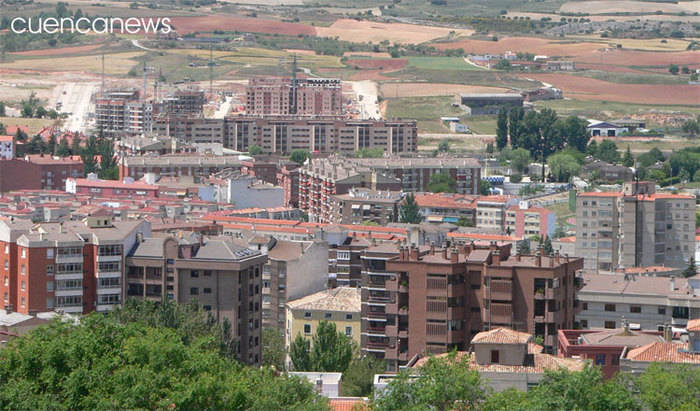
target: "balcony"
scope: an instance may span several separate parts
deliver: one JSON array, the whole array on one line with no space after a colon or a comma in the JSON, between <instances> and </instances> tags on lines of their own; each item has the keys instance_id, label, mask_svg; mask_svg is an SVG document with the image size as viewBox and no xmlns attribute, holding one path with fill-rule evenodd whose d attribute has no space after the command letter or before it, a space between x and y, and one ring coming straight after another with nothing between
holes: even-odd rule
<instances>
[{"instance_id":1,"label":"balcony","mask_svg":"<svg viewBox=\"0 0 700 411\"><path fill-rule=\"evenodd\" d=\"M83 261L83 257L82 253L80 254L56 254L55 261L57 263L82 263Z\"/></svg>"},{"instance_id":2,"label":"balcony","mask_svg":"<svg viewBox=\"0 0 700 411\"><path fill-rule=\"evenodd\" d=\"M101 262L119 262L123 259L121 255L98 255L96 259L98 263Z\"/></svg>"},{"instance_id":3,"label":"balcony","mask_svg":"<svg viewBox=\"0 0 700 411\"><path fill-rule=\"evenodd\" d=\"M98 287L96 291L97 295L108 294L121 294L121 287L119 286L116 286L112 287Z\"/></svg>"},{"instance_id":4,"label":"balcony","mask_svg":"<svg viewBox=\"0 0 700 411\"><path fill-rule=\"evenodd\" d=\"M83 295L83 291L82 286L78 288L60 289L56 289L54 293L56 294L54 295L58 297L65 296L81 296Z\"/></svg>"},{"instance_id":5,"label":"balcony","mask_svg":"<svg viewBox=\"0 0 700 411\"><path fill-rule=\"evenodd\" d=\"M538 300L550 300L554 299L554 289L550 288L542 289L541 288L535 290L535 299Z\"/></svg>"},{"instance_id":6,"label":"balcony","mask_svg":"<svg viewBox=\"0 0 700 411\"><path fill-rule=\"evenodd\" d=\"M78 272L59 272L55 273L55 279L58 280L79 280L83 279L83 275L82 271Z\"/></svg>"}]
</instances>

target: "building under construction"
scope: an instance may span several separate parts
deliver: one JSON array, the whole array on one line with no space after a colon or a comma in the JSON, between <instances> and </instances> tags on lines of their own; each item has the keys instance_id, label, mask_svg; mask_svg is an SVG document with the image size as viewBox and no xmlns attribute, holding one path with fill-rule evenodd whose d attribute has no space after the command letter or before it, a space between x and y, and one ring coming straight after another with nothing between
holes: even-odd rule
<instances>
[{"instance_id":1,"label":"building under construction","mask_svg":"<svg viewBox=\"0 0 700 411\"><path fill-rule=\"evenodd\" d=\"M342 84L339 79L311 78L297 80L296 76L289 78L250 78L246 92L246 109L248 115L256 115L337 116L343 114Z\"/></svg>"},{"instance_id":2,"label":"building under construction","mask_svg":"<svg viewBox=\"0 0 700 411\"><path fill-rule=\"evenodd\" d=\"M153 106L150 102L141 101L138 89L127 88L129 89L113 89L107 90L97 96L95 101L96 113L96 128L105 137L111 138L118 137L125 135L138 135L150 132L152 128L153 112Z\"/></svg>"}]
</instances>

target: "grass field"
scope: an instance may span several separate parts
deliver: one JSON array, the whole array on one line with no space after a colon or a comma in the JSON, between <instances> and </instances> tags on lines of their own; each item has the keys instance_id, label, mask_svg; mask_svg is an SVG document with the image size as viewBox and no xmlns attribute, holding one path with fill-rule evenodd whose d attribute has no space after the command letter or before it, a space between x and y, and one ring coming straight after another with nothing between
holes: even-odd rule
<instances>
[{"instance_id":1,"label":"grass field","mask_svg":"<svg viewBox=\"0 0 700 411\"><path fill-rule=\"evenodd\" d=\"M440 117L445 116L463 116L464 112L461 109L452 107L453 97L447 96L432 96L428 97L391 98L387 99L387 105L386 118L413 118L418 120L418 129L419 133L450 133L449 129L440 123Z\"/></svg>"},{"instance_id":2,"label":"grass field","mask_svg":"<svg viewBox=\"0 0 700 411\"><path fill-rule=\"evenodd\" d=\"M97 73L101 73L101 58L97 55L90 55L90 56L51 58L24 58L6 63L0 63L0 69L8 69L45 71L49 72L66 71ZM142 51L140 52L128 52L108 54L105 57L105 73L109 75L125 75L134 65L137 58L142 56L146 53Z\"/></svg>"},{"instance_id":3,"label":"grass field","mask_svg":"<svg viewBox=\"0 0 700 411\"><path fill-rule=\"evenodd\" d=\"M472 131L476 134L480 134L495 135L497 126L496 124L497 122L495 116L475 116L473 117L466 117L464 121Z\"/></svg>"},{"instance_id":4,"label":"grass field","mask_svg":"<svg viewBox=\"0 0 700 411\"><path fill-rule=\"evenodd\" d=\"M563 100L557 100L539 101L534 104L539 108L546 107L551 108L564 115L579 115L593 118L603 116L607 113L613 113L622 116L626 116L636 114L648 113L652 110L658 111L665 111L671 113L685 113L693 115L700 115L700 106L664 105L651 105L611 102L562 99Z\"/></svg>"},{"instance_id":5,"label":"grass field","mask_svg":"<svg viewBox=\"0 0 700 411\"><path fill-rule=\"evenodd\" d=\"M671 75L661 74L655 74L651 73L647 74L636 74L594 70L588 70L584 71L578 72L575 74L578 76L617 83L622 84L687 84L688 80L688 76Z\"/></svg>"},{"instance_id":6,"label":"grass field","mask_svg":"<svg viewBox=\"0 0 700 411\"><path fill-rule=\"evenodd\" d=\"M413 67L408 67L398 71L387 73L384 75L403 81L409 81L411 82L422 81L430 83L447 83L477 85L481 86L502 87L527 89L540 87L540 83L535 81L531 81L502 72L478 70L450 70L420 69Z\"/></svg>"},{"instance_id":7,"label":"grass field","mask_svg":"<svg viewBox=\"0 0 700 411\"><path fill-rule=\"evenodd\" d=\"M466 63L463 58L457 57L408 57L408 66L419 69L440 70L460 70L479 71L482 70L478 68Z\"/></svg>"},{"instance_id":8,"label":"grass field","mask_svg":"<svg viewBox=\"0 0 700 411\"><path fill-rule=\"evenodd\" d=\"M50 126L56 122L56 120L46 119L25 118L13 117L0 117L0 122L6 126L24 126L28 127L30 135L39 131L45 127Z\"/></svg>"}]
</instances>

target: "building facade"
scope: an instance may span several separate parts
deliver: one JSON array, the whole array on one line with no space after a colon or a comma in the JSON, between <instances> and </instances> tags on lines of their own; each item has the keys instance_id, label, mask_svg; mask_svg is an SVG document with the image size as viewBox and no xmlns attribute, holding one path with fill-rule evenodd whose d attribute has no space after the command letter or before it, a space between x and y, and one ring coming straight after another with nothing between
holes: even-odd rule
<instances>
[{"instance_id":1,"label":"building facade","mask_svg":"<svg viewBox=\"0 0 700 411\"><path fill-rule=\"evenodd\" d=\"M673 267L686 267L695 249L694 219L695 207L695 200L694 196L655 193L654 182L624 183L623 192L607 192L581 193L577 195L576 222L576 255L585 258L585 269L593 271L612 271L622 267L666 266Z\"/></svg>"},{"instance_id":2,"label":"building facade","mask_svg":"<svg viewBox=\"0 0 700 411\"><path fill-rule=\"evenodd\" d=\"M400 205L403 200L403 196L401 192L393 191L380 191L356 188L352 188L347 194L342 194L331 196L331 216L330 220L325 222L339 224L361 224L369 222L374 223L380 226L384 226L390 223L398 222Z\"/></svg>"},{"instance_id":3,"label":"building facade","mask_svg":"<svg viewBox=\"0 0 700 411\"><path fill-rule=\"evenodd\" d=\"M260 77L250 78L246 90L246 112L250 115L301 115L308 116L331 115L343 115L342 82L338 79L308 78L303 79Z\"/></svg>"}]
</instances>

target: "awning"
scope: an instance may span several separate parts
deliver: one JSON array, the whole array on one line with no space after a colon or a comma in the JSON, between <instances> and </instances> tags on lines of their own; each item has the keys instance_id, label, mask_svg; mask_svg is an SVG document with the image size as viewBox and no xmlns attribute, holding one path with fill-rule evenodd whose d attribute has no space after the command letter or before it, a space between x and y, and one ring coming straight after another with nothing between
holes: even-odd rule
<instances>
[{"instance_id":1,"label":"awning","mask_svg":"<svg viewBox=\"0 0 700 411\"><path fill-rule=\"evenodd\" d=\"M427 219L428 222L441 222L443 221L443 217L441 216L428 216Z\"/></svg>"}]
</instances>

